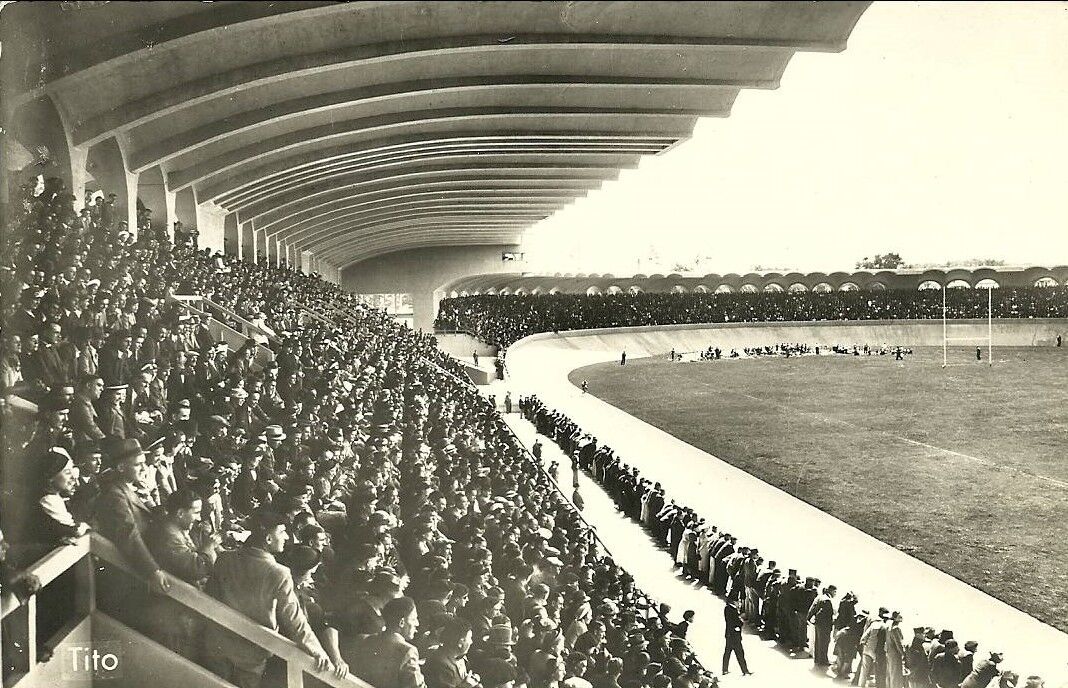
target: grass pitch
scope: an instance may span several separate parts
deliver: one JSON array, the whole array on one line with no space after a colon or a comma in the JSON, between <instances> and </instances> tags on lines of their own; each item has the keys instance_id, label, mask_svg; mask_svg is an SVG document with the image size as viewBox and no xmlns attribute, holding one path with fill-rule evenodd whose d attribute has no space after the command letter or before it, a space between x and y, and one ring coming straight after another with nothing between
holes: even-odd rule
<instances>
[{"instance_id":1,"label":"grass pitch","mask_svg":"<svg viewBox=\"0 0 1068 688\"><path fill-rule=\"evenodd\" d=\"M943 370L941 348L921 348L900 363L890 357L827 356L673 363L665 356L592 366L571 372L574 385L587 378L590 393L627 412L1060 629L1068 632L1068 349L995 348L993 367L975 361L973 348L951 350L950 366Z\"/></svg>"}]
</instances>

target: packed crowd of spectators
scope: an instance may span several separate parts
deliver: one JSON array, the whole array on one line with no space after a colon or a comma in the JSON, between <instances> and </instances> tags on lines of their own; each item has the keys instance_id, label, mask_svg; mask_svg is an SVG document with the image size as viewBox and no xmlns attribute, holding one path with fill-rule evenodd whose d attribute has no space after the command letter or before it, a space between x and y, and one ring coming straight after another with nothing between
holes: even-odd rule
<instances>
[{"instance_id":1,"label":"packed crowd of spectators","mask_svg":"<svg viewBox=\"0 0 1068 688\"><path fill-rule=\"evenodd\" d=\"M0 246L3 292L2 366L4 523L9 543L29 553L72 543L92 529L113 542L136 574L135 583L110 566L97 575L97 606L240 687L280 679L269 651L195 613L166 594L180 581L205 591L263 626L279 631L308 653L322 671L356 674L378 688L534 687L539 688L701 688L714 684L677 631L606 552L542 468L517 442L491 403L456 375L462 368L436 348L433 337L413 332L320 278L270 264L237 261L197 250L195 233L182 231L173 242L141 210L136 238L118 219L110 197L75 212L72 198L55 179L24 187ZM257 324L259 335L234 350L212 336L214 320L175 301L174 295L200 295ZM3 583L28 595L34 588L5 556ZM36 403L36 417L26 421L17 409L20 398ZM54 598L38 610L45 618L65 608ZM338 320L310 317L305 309L326 307Z\"/></svg>"},{"instance_id":2,"label":"packed crowd of spectators","mask_svg":"<svg viewBox=\"0 0 1068 688\"><path fill-rule=\"evenodd\" d=\"M765 322L942 318L943 302L942 291L888 290L817 293L651 293L596 295L557 294L549 295L481 295L446 299L441 302L435 328L464 331L503 348L531 334L593 328L734 322ZM1068 317L1068 287L1046 288L1004 288L993 290L993 318ZM947 291L948 318L987 318L987 290L953 289Z\"/></svg>"},{"instance_id":3,"label":"packed crowd of spectators","mask_svg":"<svg viewBox=\"0 0 1068 688\"><path fill-rule=\"evenodd\" d=\"M873 613L851 591L839 596L837 587L763 556L755 543L743 543L694 509L674 502L659 483L649 480L563 414L548 408L535 395L519 399L520 412L542 434L553 440L572 461L573 482L577 487L579 470L585 472L610 495L621 512L644 527L660 546L668 550L682 575L718 595L739 611L741 623L792 653L810 651L816 667L855 686L891 688L981 688L996 684L1000 688L1037 688L1043 685L1041 677L1031 676L1021 685L1019 675L1000 666L1004 658L1000 652L982 652L975 641L960 642L952 630L916 625L907 636L902 614L882 606ZM731 644L725 646L722 669L726 674ZM743 651L739 657L742 670L747 671Z\"/></svg>"}]
</instances>

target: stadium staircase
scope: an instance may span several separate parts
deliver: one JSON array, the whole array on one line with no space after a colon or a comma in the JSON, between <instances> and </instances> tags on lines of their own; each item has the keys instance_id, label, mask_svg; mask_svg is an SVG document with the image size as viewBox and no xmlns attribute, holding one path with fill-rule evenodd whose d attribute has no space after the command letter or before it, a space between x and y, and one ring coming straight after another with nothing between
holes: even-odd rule
<instances>
[{"instance_id":1,"label":"stadium staircase","mask_svg":"<svg viewBox=\"0 0 1068 688\"><path fill-rule=\"evenodd\" d=\"M109 688L213 688L231 685L195 663L175 653L98 607L98 590L102 581L127 586L147 586L115 546L102 536L92 533L77 540L75 544L54 549L27 570L40 578L41 590L20 603L7 591L2 597L3 641L6 664L13 661L15 672L4 676L4 688L79 688L100 685ZM198 616L202 621L224 627L270 653L282 666L283 687L327 686L331 688L372 688L369 684L351 676L342 680L329 673L316 671L314 660L292 641L250 619L185 582L171 576L170 600ZM58 620L63 624L49 638L39 637L40 611L64 607L56 597L74 595L68 618ZM118 657L114 670L98 663L97 673L85 669L86 648Z\"/></svg>"}]
</instances>

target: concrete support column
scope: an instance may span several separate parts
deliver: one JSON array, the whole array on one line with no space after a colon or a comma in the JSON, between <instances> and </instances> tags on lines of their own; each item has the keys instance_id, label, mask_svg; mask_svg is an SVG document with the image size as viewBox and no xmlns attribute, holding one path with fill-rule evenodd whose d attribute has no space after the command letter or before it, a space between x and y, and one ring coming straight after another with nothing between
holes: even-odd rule
<instances>
[{"instance_id":1,"label":"concrete support column","mask_svg":"<svg viewBox=\"0 0 1068 688\"><path fill-rule=\"evenodd\" d=\"M255 238L255 233L252 221L248 221L240 224L239 230L240 244L240 254L241 259L247 262L255 263L257 259L256 255Z\"/></svg>"},{"instance_id":2,"label":"concrete support column","mask_svg":"<svg viewBox=\"0 0 1068 688\"><path fill-rule=\"evenodd\" d=\"M96 186L107 196L115 195L112 212L116 222L125 221L130 232L136 237L137 226L136 217L136 206L138 182L138 174L127 172L123 154L116 139L110 138L91 147L87 157L86 166L88 173L92 175Z\"/></svg>"},{"instance_id":3,"label":"concrete support column","mask_svg":"<svg viewBox=\"0 0 1068 688\"><path fill-rule=\"evenodd\" d=\"M242 256L242 247L241 236L236 213L229 213L224 217L223 238L224 253L228 256L235 256L240 259Z\"/></svg>"},{"instance_id":4,"label":"concrete support column","mask_svg":"<svg viewBox=\"0 0 1068 688\"><path fill-rule=\"evenodd\" d=\"M137 197L143 206L151 212L151 226L154 231L166 233L169 238L171 234L171 224L173 217L173 195L168 192L166 188L161 168L157 166L141 172L138 181ZM168 194L172 197L168 204Z\"/></svg>"},{"instance_id":5,"label":"concrete support column","mask_svg":"<svg viewBox=\"0 0 1068 688\"><path fill-rule=\"evenodd\" d=\"M199 249L209 248L213 251L225 252L225 228L227 214L225 210L210 202L204 203L196 202L195 207L197 219L197 228L200 234L199 239Z\"/></svg>"},{"instance_id":6,"label":"concrete support column","mask_svg":"<svg viewBox=\"0 0 1068 688\"><path fill-rule=\"evenodd\" d=\"M436 309L437 305L433 292L420 291L412 294L413 314L413 328L418 331L427 332L432 332L434 320L436 316Z\"/></svg>"},{"instance_id":7,"label":"concrete support column","mask_svg":"<svg viewBox=\"0 0 1068 688\"><path fill-rule=\"evenodd\" d=\"M174 201L175 206L172 224L172 236L173 234L173 221L180 222L186 232L194 229L198 229L198 217L195 198L191 186L177 192Z\"/></svg>"},{"instance_id":8,"label":"concrete support column","mask_svg":"<svg viewBox=\"0 0 1068 688\"><path fill-rule=\"evenodd\" d=\"M178 220L177 215L177 193L165 189L164 194L165 215L166 223L166 235L172 242L174 239L174 223Z\"/></svg>"},{"instance_id":9,"label":"concrete support column","mask_svg":"<svg viewBox=\"0 0 1068 688\"><path fill-rule=\"evenodd\" d=\"M253 226L253 244L255 259L256 262L268 262L267 240L263 230L257 230Z\"/></svg>"},{"instance_id":10,"label":"concrete support column","mask_svg":"<svg viewBox=\"0 0 1068 688\"><path fill-rule=\"evenodd\" d=\"M135 241L139 232L137 213L137 206L138 174L124 172L126 195L125 219L128 228Z\"/></svg>"},{"instance_id":11,"label":"concrete support column","mask_svg":"<svg viewBox=\"0 0 1068 688\"><path fill-rule=\"evenodd\" d=\"M87 169L87 163L89 150L87 146L74 148L70 152L70 188L75 200L74 205L76 211L81 212L85 206L85 193L89 175Z\"/></svg>"}]
</instances>

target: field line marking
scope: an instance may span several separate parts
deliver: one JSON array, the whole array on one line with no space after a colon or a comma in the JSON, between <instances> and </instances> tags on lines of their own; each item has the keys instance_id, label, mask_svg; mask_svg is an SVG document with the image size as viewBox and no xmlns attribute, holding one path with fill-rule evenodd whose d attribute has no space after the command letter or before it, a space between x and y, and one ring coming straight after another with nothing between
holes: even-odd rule
<instances>
[{"instance_id":1,"label":"field line marking","mask_svg":"<svg viewBox=\"0 0 1068 688\"><path fill-rule=\"evenodd\" d=\"M1005 470L1041 480L1063 488L1068 488L1068 482L1022 469L998 463L994 461L974 456L915 440L882 430L878 430L857 425L846 421L810 411L800 410L793 407L743 392L731 390L731 392L763 403L781 408L790 412L813 417L827 423L844 425L848 427L870 433L880 434L914 445L956 456L1001 470Z\"/></svg>"}]
</instances>

